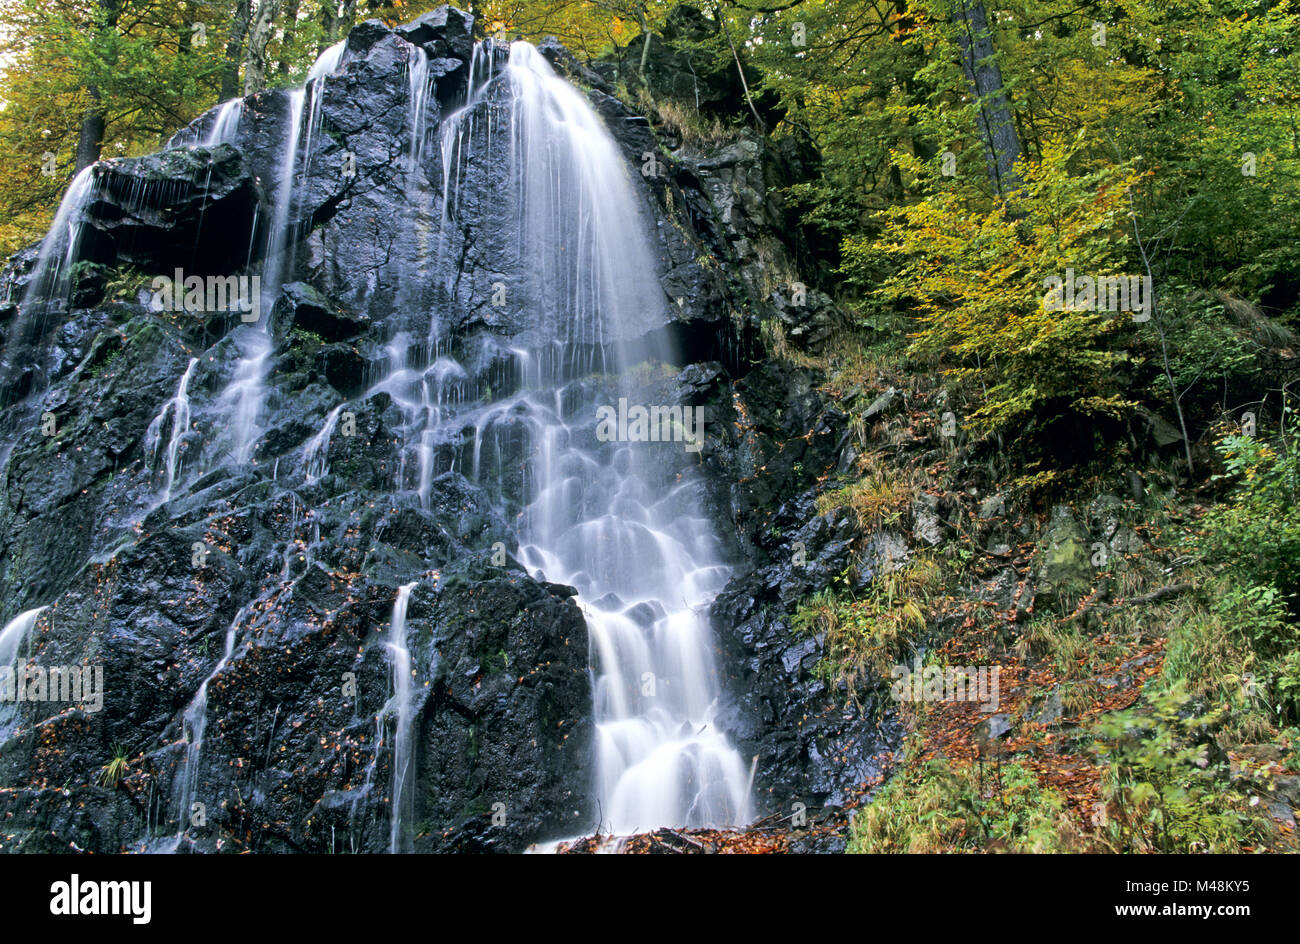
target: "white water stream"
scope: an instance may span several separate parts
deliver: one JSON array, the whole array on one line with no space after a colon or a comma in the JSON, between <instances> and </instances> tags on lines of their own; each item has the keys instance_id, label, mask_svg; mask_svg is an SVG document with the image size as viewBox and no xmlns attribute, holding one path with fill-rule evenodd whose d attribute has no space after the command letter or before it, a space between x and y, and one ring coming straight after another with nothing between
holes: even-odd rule
<instances>
[{"instance_id":1,"label":"white water stream","mask_svg":"<svg viewBox=\"0 0 1300 944\"><path fill-rule=\"evenodd\" d=\"M323 52L312 67L303 86L290 90L287 134L276 173L277 184L270 223L267 230L256 323L241 325L236 329L241 355L232 376L220 397L223 409L230 418L232 461L243 466L249 462L261 433L259 418L266 394L266 377L273 349L270 327L271 309L290 271L289 263L297 238L295 214L297 204L296 183L308 173L312 142L321 122L321 105L326 79L339 66L344 48L341 42ZM223 123L224 115L217 123L218 129Z\"/></svg>"},{"instance_id":2,"label":"white water stream","mask_svg":"<svg viewBox=\"0 0 1300 944\"><path fill-rule=\"evenodd\" d=\"M384 712L395 719L392 770L390 840L390 853L411 852L410 828L414 806L414 794L411 787L413 749L412 736L414 713L412 698L412 659L407 637L407 611L411 592L417 584L413 582L400 586L394 605L386 648L392 671L393 694Z\"/></svg>"},{"instance_id":3,"label":"white water stream","mask_svg":"<svg viewBox=\"0 0 1300 944\"><path fill-rule=\"evenodd\" d=\"M164 424L170 412L171 424L164 465L165 477L162 489L154 502L154 507L159 507L170 500L175 483L181 442L190 425L190 401L188 389L194 370L199 362L198 358L191 358L173 397L166 401L147 429L144 441L144 452L150 463L156 462Z\"/></svg>"},{"instance_id":4,"label":"white water stream","mask_svg":"<svg viewBox=\"0 0 1300 944\"><path fill-rule=\"evenodd\" d=\"M17 686L23 685L23 679L18 670L19 656L37 619L46 608L42 606L25 611L8 622L0 632L0 669L6 668L13 669L14 701L0 700L0 745L12 734L15 725L16 715Z\"/></svg>"},{"instance_id":5,"label":"white water stream","mask_svg":"<svg viewBox=\"0 0 1300 944\"><path fill-rule=\"evenodd\" d=\"M515 42L500 77L476 87L466 108L443 122L444 181L460 180L451 164L476 159L472 127L480 100L493 94L492 82L508 83L510 187L504 198L517 213L518 271L506 272L506 284L522 292L539 335L555 339L538 350L513 349L524 389L470 414L454 409L456 423L475 427L470 473L491 486L502 462L480 464L483 441L498 445L522 421L531 443L525 502L519 525L520 558L532 573L576 587L590 634L597 741L597 784L602 832L626 833L654 828L741 825L752 817L746 766L715 722L720 693L707 607L729 577L710 520L700 511L700 480L689 474L665 476L652 449L684 449L684 444L594 443L594 402L573 410L568 395L598 375L619 377L606 396L638 396L630 368L671 359L671 350L636 338L641 327L669 321L649 239L650 225L631 181L632 167L584 96L558 75L532 45ZM397 337L391 355L404 380L422 379L423 443L453 409L463 371L435 352L422 372L406 366L406 338ZM431 448L422 448L417 488L426 501L433 461ZM454 208L458 195L448 191L444 202Z\"/></svg>"}]
</instances>

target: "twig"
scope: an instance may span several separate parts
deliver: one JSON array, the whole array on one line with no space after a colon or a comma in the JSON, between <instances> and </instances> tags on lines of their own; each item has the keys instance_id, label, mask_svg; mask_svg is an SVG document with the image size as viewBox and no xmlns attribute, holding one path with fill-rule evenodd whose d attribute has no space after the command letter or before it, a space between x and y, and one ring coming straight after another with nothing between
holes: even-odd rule
<instances>
[{"instance_id":1,"label":"twig","mask_svg":"<svg viewBox=\"0 0 1300 944\"><path fill-rule=\"evenodd\" d=\"M1133 221L1136 242L1142 258L1148 281L1151 312L1160 341L1164 371L1172 396L1183 438L1189 476L1194 475L1195 471L1191 450L1191 442L1181 404L1181 396L1177 392L1177 387L1172 374L1169 357L1165 330L1159 313L1160 309L1155 300L1154 279L1146 248L1141 236L1135 206L1130 192L1129 197L1130 211Z\"/></svg>"},{"instance_id":2,"label":"twig","mask_svg":"<svg viewBox=\"0 0 1300 944\"><path fill-rule=\"evenodd\" d=\"M746 102L758 125L761 132L766 136L767 130L766 125L757 111L752 99L745 73L725 19L725 14L715 5L714 10L734 58L742 85Z\"/></svg>"},{"instance_id":3,"label":"twig","mask_svg":"<svg viewBox=\"0 0 1300 944\"><path fill-rule=\"evenodd\" d=\"M1089 604L1082 607L1070 617L1077 618L1092 612L1107 613L1125 606L1136 606L1155 602L1187 591L1193 588L1193 583L1182 582L1162 587L1149 593L1110 604Z\"/></svg>"}]
</instances>

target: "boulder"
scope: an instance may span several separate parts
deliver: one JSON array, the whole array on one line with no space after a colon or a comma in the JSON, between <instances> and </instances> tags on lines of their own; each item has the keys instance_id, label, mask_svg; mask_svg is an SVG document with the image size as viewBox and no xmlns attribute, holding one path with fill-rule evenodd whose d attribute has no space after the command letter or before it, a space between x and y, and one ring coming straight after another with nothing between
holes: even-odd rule
<instances>
[{"instance_id":1,"label":"boulder","mask_svg":"<svg viewBox=\"0 0 1300 944\"><path fill-rule=\"evenodd\" d=\"M1088 536L1068 506L1057 506L1053 512L1039 549L1040 562L1037 573L1037 586L1041 599L1059 606L1068 606L1091 587L1095 574L1091 559L1092 555Z\"/></svg>"},{"instance_id":2,"label":"boulder","mask_svg":"<svg viewBox=\"0 0 1300 944\"><path fill-rule=\"evenodd\" d=\"M116 267L133 266L146 272L172 275L177 268L199 276L229 273L247 264L258 207L263 195L241 153L226 143L211 148L195 147L179 148L137 158L107 160L94 166L93 195L84 210L83 257Z\"/></svg>"}]
</instances>

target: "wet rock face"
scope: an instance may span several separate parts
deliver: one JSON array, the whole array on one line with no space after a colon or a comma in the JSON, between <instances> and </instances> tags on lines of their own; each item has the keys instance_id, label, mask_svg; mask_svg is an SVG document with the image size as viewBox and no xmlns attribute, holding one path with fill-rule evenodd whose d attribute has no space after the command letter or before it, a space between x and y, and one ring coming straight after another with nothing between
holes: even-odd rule
<instances>
[{"instance_id":1,"label":"wet rock face","mask_svg":"<svg viewBox=\"0 0 1300 944\"><path fill-rule=\"evenodd\" d=\"M43 329L48 384L0 415L7 446L0 485L2 613L51 604L31 634L31 656L43 662L103 664L107 692L102 712L18 705L19 733L0 747L4 849L100 851L167 847L187 825L181 848L199 851L385 851L389 848L394 728L389 633L398 586L415 581L407 618L413 675L415 777L410 839L417 850L512 850L579 831L595 821L590 789L591 709L585 625L567 589L537 583L495 550L514 541L493 497L456 471L435 480L427 507L395 487L403 462L399 412L385 392L366 392L378 374L386 329L410 276L382 260L408 233L408 68L418 43L433 58L424 124L430 133L464 90L471 52L469 16L443 9L398 32L372 21L353 31L338 70L322 86L320 130L306 150L289 222L301 233L284 285L266 314L273 340L261 434L249 465L227 461L229 410L219 396L233 378L246 329L226 313L157 312L148 302L152 275L261 272L259 223L278 191L292 104L290 92L271 91L244 101L232 143L199 147L216 118L205 115L158 156L101 164L96 195L84 208L86 252L109 273L93 305ZM187 767L185 711L207 679L208 712L199 759ZM11 260L2 276L11 324L34 262L30 251ZM441 153L428 146L418 173L418 190L441 213ZM178 431L166 410L191 359L188 426ZM176 440L179 483L162 505L166 451ZM199 809L180 810L176 799L186 776ZM129 762L111 785L103 773L117 755ZM306 451L338 407L332 434ZM232 625L230 658L216 675ZM158 442L145 435L161 414Z\"/></svg>"},{"instance_id":2,"label":"wet rock face","mask_svg":"<svg viewBox=\"0 0 1300 944\"><path fill-rule=\"evenodd\" d=\"M859 546L895 545L886 534L868 542L847 509L820 515L816 501L821 479L833 475L848 439L845 415L825 403L814 387L820 379L814 372L774 362L756 367L714 404L725 420L725 441L706 445L705 455L717 468L716 480L732 482L727 497L742 566L713 604L713 615L729 701L724 718L743 758L755 758L754 790L761 814L792 814L799 803L808 812L827 806L843 807L857 797L860 786L884 773L888 752L897 746L901 732L888 710L870 698L855 704L844 690L832 690L815 672L825 653L823 637L798 631L791 619L801 600L846 578L854 589L863 589L877 568L887 565L880 554L862 556Z\"/></svg>"},{"instance_id":3,"label":"wet rock face","mask_svg":"<svg viewBox=\"0 0 1300 944\"><path fill-rule=\"evenodd\" d=\"M521 576L483 576L451 587L438 596L429 620L432 631L427 645L436 652L436 667L417 737L420 746L416 808L431 828L415 840L416 851L514 851L537 839L579 834L596 820L592 791L593 726L586 712L573 710L589 702L586 626L567 588L537 584ZM520 729L530 732L530 738L518 737Z\"/></svg>"},{"instance_id":4,"label":"wet rock face","mask_svg":"<svg viewBox=\"0 0 1300 944\"><path fill-rule=\"evenodd\" d=\"M413 45L421 46L433 61L447 60L440 68L446 70L441 74L449 74L471 59L473 48L473 16L451 7L444 6L424 14L411 23L397 28L396 34Z\"/></svg>"},{"instance_id":5,"label":"wet rock face","mask_svg":"<svg viewBox=\"0 0 1300 944\"><path fill-rule=\"evenodd\" d=\"M228 274L247 262L247 244L237 241L239 234L251 234L255 224L257 207L264 197L241 153L230 145L171 151L133 159L105 160L94 169L95 197L84 213L89 225L81 246L84 258L116 265L143 266L154 272L180 267L195 275Z\"/></svg>"},{"instance_id":6,"label":"wet rock face","mask_svg":"<svg viewBox=\"0 0 1300 944\"><path fill-rule=\"evenodd\" d=\"M386 339L411 311L447 311L443 341L469 370L460 392L474 398L521 384L509 349L530 342L523 303L488 304L513 232L483 199L504 175L505 151L489 151L454 184L465 199L448 207L437 128L464 98L472 52L470 16L444 7L397 31L371 20L353 30L338 67L319 89L320 130L306 143L289 221L298 235L270 309L267 393L250 462L229 462L230 409L221 396L235 374L249 327L223 313L156 312L148 298L154 275L262 272L260 230L279 191L293 96L277 89L244 100L231 142L200 147L217 114L204 115L159 155L101 165L102 188L86 209L87 251L101 278L36 331L40 369L14 374L0 422L0 617L47 604L30 637L30 655L41 662L104 666L104 709L20 704L18 734L0 745L0 849L103 852L164 847L188 824L182 848L198 851L387 851L393 778L390 628L398 587L414 582L407 613L415 713L412 845L418 851L512 851L589 829L596 821L592 783L593 730L586 629L570 589L535 581L515 564L511 506L465 475L470 444L462 430L435 445L442 470L424 506L410 493L402 411L379 389ZM770 218L745 190L764 174L764 152L725 153L690 161L662 150L645 119L598 87L589 96L627 155L653 234L668 320L641 326L673 339L680 363L666 398L710 407L703 463L709 480L708 508L739 569L713 611L729 701L725 714L769 807L836 802L873 767L878 728L812 677L819 641L794 634L788 616L799 599L851 563L846 522L817 516L812 490L843 452L844 416L823 406L809 372L760 362L755 324L780 310L737 265L756 277L754 240L763 238L793 272ZM528 446L525 426L506 415L483 441L483 466L507 495L523 492ZM0 268L0 321L7 362L18 356L11 333L35 255L28 249ZM409 67L419 46L430 56L424 144L411 161ZM185 711L207 679L208 712L199 761L187 765ZM504 102L487 102L473 134L502 127ZM176 429L178 383L188 372L188 424ZM201 810L178 808L183 776ZM421 256L443 260L414 271L394 262ZM175 445L176 482L166 495L168 448ZM429 243L445 214L451 222L444 247ZM793 564L794 540L806 545L807 564Z\"/></svg>"}]
</instances>

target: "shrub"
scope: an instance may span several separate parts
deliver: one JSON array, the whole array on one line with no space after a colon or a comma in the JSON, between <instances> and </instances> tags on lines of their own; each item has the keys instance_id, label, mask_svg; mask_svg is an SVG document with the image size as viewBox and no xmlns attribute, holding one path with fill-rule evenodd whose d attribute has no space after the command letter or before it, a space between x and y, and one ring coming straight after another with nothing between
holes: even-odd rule
<instances>
[{"instance_id":1,"label":"shrub","mask_svg":"<svg viewBox=\"0 0 1300 944\"><path fill-rule=\"evenodd\" d=\"M1042 789L1033 771L1018 763L1003 764L997 771L987 766L982 774L973 767L955 768L942 760L933 760L908 775L895 777L854 819L847 852L872 854L1003 851L1022 852L1066 851L1077 844L1076 832L1064 816L1065 802L1055 791Z\"/></svg>"},{"instance_id":2,"label":"shrub","mask_svg":"<svg viewBox=\"0 0 1300 944\"><path fill-rule=\"evenodd\" d=\"M1254 437L1227 435L1216 446L1227 468L1224 478L1236 481L1230 500L1215 507L1203 520L1204 530L1197 543L1208 561L1225 563L1239 579L1258 586L1274 588L1297 613L1297 594L1300 590L1300 460L1300 436L1289 430L1277 447ZM1284 423L1292 417L1289 409L1284 412Z\"/></svg>"},{"instance_id":3,"label":"shrub","mask_svg":"<svg viewBox=\"0 0 1300 944\"><path fill-rule=\"evenodd\" d=\"M909 564L891 572L877 575L861 599L854 599L829 588L815 594L799 607L793 618L794 627L800 632L825 634L824 657L816 673L833 686L845 685L851 697L855 697L858 686L875 684L889 677L891 669L902 662L926 626L925 606L943 577L943 570L931 556L914 558Z\"/></svg>"},{"instance_id":4,"label":"shrub","mask_svg":"<svg viewBox=\"0 0 1300 944\"><path fill-rule=\"evenodd\" d=\"M1115 852L1222 853L1241 851L1241 847L1263 838L1260 822L1249 814L1245 798L1225 786L1222 769L1211 763L1205 732L1217 721L1216 713L1200 714L1180 685L1167 691L1149 695L1147 705L1107 715L1098 726L1098 751L1109 763L1109 775L1103 789L1106 800L1103 830Z\"/></svg>"},{"instance_id":5,"label":"shrub","mask_svg":"<svg viewBox=\"0 0 1300 944\"><path fill-rule=\"evenodd\" d=\"M1054 146L1045 150L1042 161L1024 164L1025 187L1012 208L1000 202L985 208L965 198L959 190L939 187L922 202L894 210L882 245L902 261L901 271L878 291L884 298L913 308L919 321L909 353L935 360L979 405L965 420L975 436L997 435L1024 442L1053 434L1052 427L1062 424L1074 434L1097 417L1122 418L1132 407L1115 372L1126 356L1115 339L1126 319L1102 310L1047 310L1044 279L1071 270L1092 275L1117 274L1123 266L1128 238L1128 190L1139 176L1122 168L1090 173L1070 173L1070 150Z\"/></svg>"}]
</instances>

